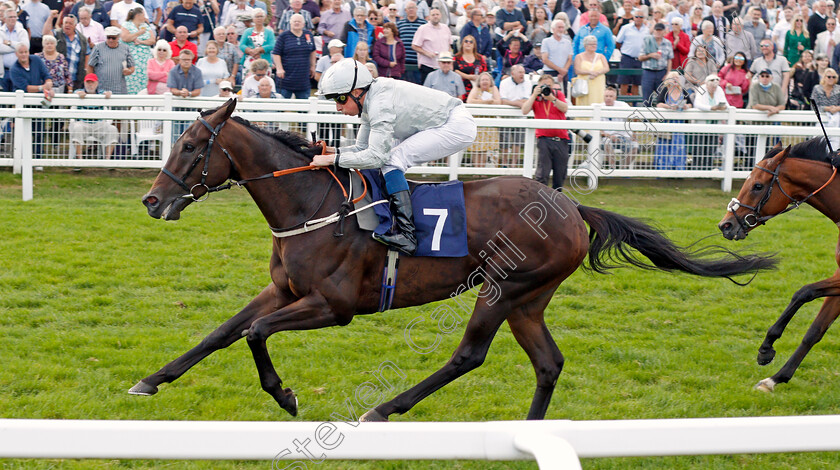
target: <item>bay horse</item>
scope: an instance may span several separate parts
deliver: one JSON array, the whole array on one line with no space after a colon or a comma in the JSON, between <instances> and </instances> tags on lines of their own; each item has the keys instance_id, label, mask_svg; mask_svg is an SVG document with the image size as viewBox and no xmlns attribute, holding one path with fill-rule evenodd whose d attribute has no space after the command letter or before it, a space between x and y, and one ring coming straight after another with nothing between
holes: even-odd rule
<instances>
[{"instance_id":1,"label":"bay horse","mask_svg":"<svg viewBox=\"0 0 840 470\"><path fill-rule=\"evenodd\" d=\"M726 214L718 225L725 238L732 240L742 240L754 229L776 216L807 203L827 217L836 224L840 223L840 184L833 182L836 171L824 137L818 137L783 149L779 144L768 152L764 158L755 166L743 184L737 197L729 203ZM757 361L759 365L768 365L774 358L776 353L773 346L795 314L805 304L820 297L826 297L819 312L794 353L776 374L759 382L755 389L771 393L777 384L789 382L805 357L815 344L820 341L827 330L840 313L840 268L831 277L802 287L795 294L776 322L769 328L758 352ZM840 241L834 259L840 267Z\"/></svg>"},{"instance_id":2,"label":"bay horse","mask_svg":"<svg viewBox=\"0 0 840 470\"><path fill-rule=\"evenodd\" d=\"M680 271L701 276L724 277L773 268L775 260L758 255L740 256L722 248L701 253L684 251L654 229L638 221L599 209L575 205L569 197L524 177L501 177L464 184L469 255L461 258L403 257L393 305L397 309L449 298L468 279L484 281L460 343L445 365L422 382L362 415L362 421L384 421L394 413L404 414L428 395L482 364L497 330L505 320L534 366L537 384L527 419L543 419L565 360L544 322L544 311L560 283L580 267L588 252L590 269L603 273L619 264L669 272ZM355 315L374 314L379 308L382 274L387 248L349 222L342 237L334 236L333 230L321 229L286 238L274 238L270 266L271 283L243 309L183 355L136 384L129 393L152 396L163 382L172 382L205 357L245 336L254 359L262 388L290 415L297 415L297 398L290 388L285 388L269 356L265 340L278 331L315 329L349 324ZM152 218L178 219L185 206L215 190L230 178L247 189L273 231L298 227L308 220L328 216L346 200L329 171L308 171L313 155L320 151L302 137L285 132L269 135L237 117L231 118L237 100L231 100L217 109L206 111L178 138L164 167L142 200ZM337 170L338 178L346 184L349 172ZM643 261L628 248L633 247L652 262ZM306 167L306 171L288 173L283 171ZM710 253L722 259L708 259Z\"/></svg>"}]
</instances>

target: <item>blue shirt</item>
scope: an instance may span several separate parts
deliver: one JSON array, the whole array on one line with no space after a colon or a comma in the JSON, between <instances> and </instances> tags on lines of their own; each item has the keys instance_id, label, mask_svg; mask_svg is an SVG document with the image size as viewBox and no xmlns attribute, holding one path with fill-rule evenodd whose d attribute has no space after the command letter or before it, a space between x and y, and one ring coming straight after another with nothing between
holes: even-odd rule
<instances>
[{"instance_id":1,"label":"blue shirt","mask_svg":"<svg viewBox=\"0 0 840 470\"><path fill-rule=\"evenodd\" d=\"M43 85L47 79L50 79L49 72L44 62L38 57L34 55L29 56L30 65L29 70L20 65L19 61L16 61L10 70L10 74L12 85L12 91L22 90L26 92L26 87L30 85L37 86Z\"/></svg>"},{"instance_id":2,"label":"blue shirt","mask_svg":"<svg viewBox=\"0 0 840 470\"><path fill-rule=\"evenodd\" d=\"M202 73L197 67L191 66L187 75L185 75L181 66L177 65L169 71L167 82L167 87L180 90L185 88L189 91L193 91L202 88L204 84Z\"/></svg>"},{"instance_id":3,"label":"blue shirt","mask_svg":"<svg viewBox=\"0 0 840 470\"><path fill-rule=\"evenodd\" d=\"M511 13L504 9L500 9L496 14L496 25L504 31L504 23L517 21L520 22L523 28L527 27L525 19L523 14L521 10L515 8Z\"/></svg>"},{"instance_id":4,"label":"blue shirt","mask_svg":"<svg viewBox=\"0 0 840 470\"><path fill-rule=\"evenodd\" d=\"M621 28L617 37L616 38L616 42L622 44L620 49L621 53L637 59L642 52L643 43L645 36L652 36L647 26L642 24L641 28L637 28L633 22L625 25Z\"/></svg>"},{"instance_id":5,"label":"blue shirt","mask_svg":"<svg viewBox=\"0 0 840 470\"><path fill-rule=\"evenodd\" d=\"M576 55L584 51L583 40L586 36L590 35L595 36L598 40L598 46L596 52L605 56L609 60L612 55L615 48L615 40L609 28L602 23L598 23L597 27L592 29L589 24L580 27L575 36L574 43L574 54Z\"/></svg>"},{"instance_id":6,"label":"blue shirt","mask_svg":"<svg viewBox=\"0 0 840 470\"><path fill-rule=\"evenodd\" d=\"M103 4L98 1L91 5L86 5L92 9L91 16L92 21L100 23L103 27L107 27L111 26L109 14L105 10ZM79 1L73 6L70 13L77 17L80 7L85 6L83 1ZM153 21L155 17L150 17L149 21Z\"/></svg>"},{"instance_id":7,"label":"blue shirt","mask_svg":"<svg viewBox=\"0 0 840 470\"><path fill-rule=\"evenodd\" d=\"M480 54L486 57L492 57L492 52L493 42L488 25L482 24L477 28L472 21L468 21L461 30L460 35L461 39L468 35L475 37L477 43L476 47L476 51Z\"/></svg>"},{"instance_id":8,"label":"blue shirt","mask_svg":"<svg viewBox=\"0 0 840 470\"><path fill-rule=\"evenodd\" d=\"M409 47L405 47L406 58L405 60L406 64L417 65L417 52L413 50L410 46L412 42L414 35L419 27L426 23L427 21L418 16L418 18L413 22L406 19L401 19L397 21L397 26L400 38L404 45L408 43Z\"/></svg>"},{"instance_id":9,"label":"blue shirt","mask_svg":"<svg viewBox=\"0 0 840 470\"><path fill-rule=\"evenodd\" d=\"M178 5L172 9L168 19L173 20L173 26L176 28L180 26L185 26L189 32L195 31L202 22L203 15L200 9L195 4L189 11L180 5Z\"/></svg>"},{"instance_id":10,"label":"blue shirt","mask_svg":"<svg viewBox=\"0 0 840 470\"><path fill-rule=\"evenodd\" d=\"M311 33L303 32L300 36L296 36L290 31L283 31L276 40L272 55L279 55L286 75L281 82L280 90L298 91L310 89L310 66L311 54L315 49L314 41Z\"/></svg>"},{"instance_id":11,"label":"blue shirt","mask_svg":"<svg viewBox=\"0 0 840 470\"><path fill-rule=\"evenodd\" d=\"M50 8L41 2L28 2L22 9L29 14L28 25L31 31L31 38L38 38L42 37L42 30L44 25L50 14Z\"/></svg>"}]
</instances>

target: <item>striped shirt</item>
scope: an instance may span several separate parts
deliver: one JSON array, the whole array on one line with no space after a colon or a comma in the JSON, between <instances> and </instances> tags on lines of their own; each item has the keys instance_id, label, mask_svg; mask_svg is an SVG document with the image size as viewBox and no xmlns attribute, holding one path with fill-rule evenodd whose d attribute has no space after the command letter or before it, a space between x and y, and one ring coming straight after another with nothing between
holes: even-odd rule
<instances>
[{"instance_id":1,"label":"striped shirt","mask_svg":"<svg viewBox=\"0 0 840 470\"><path fill-rule=\"evenodd\" d=\"M128 93L125 77L122 72L124 62L127 69L135 66L127 44L121 43L115 48L111 48L105 43L100 43L94 47L89 59L88 65L92 67L99 79L98 92L110 91L116 94L126 94Z\"/></svg>"},{"instance_id":2,"label":"striped shirt","mask_svg":"<svg viewBox=\"0 0 840 470\"><path fill-rule=\"evenodd\" d=\"M419 16L414 22L410 21L407 19L402 19L397 21L397 26L400 38L404 45L408 45L405 49L406 60L405 60L406 64L417 65L417 53L410 47L417 29L424 24L426 24L426 20L422 19Z\"/></svg>"}]
</instances>

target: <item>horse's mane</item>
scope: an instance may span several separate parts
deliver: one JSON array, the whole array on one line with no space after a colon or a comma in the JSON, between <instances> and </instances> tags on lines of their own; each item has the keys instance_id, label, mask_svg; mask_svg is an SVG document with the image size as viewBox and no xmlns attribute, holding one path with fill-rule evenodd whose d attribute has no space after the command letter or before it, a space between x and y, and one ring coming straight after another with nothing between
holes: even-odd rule
<instances>
[{"instance_id":1,"label":"horse's mane","mask_svg":"<svg viewBox=\"0 0 840 470\"><path fill-rule=\"evenodd\" d=\"M313 150L312 143L300 134L292 132L280 130L273 132L269 132L264 130L241 117L233 115L230 119L257 133L273 138L291 149L302 154L306 155L311 158L316 151ZM205 117L210 114L214 113L218 109L205 110L200 112L200 117ZM318 152L321 150L318 147Z\"/></svg>"},{"instance_id":2,"label":"horse's mane","mask_svg":"<svg viewBox=\"0 0 840 470\"><path fill-rule=\"evenodd\" d=\"M793 145L788 155L788 158L796 158L820 162L830 162L831 161L825 137L816 137L800 143ZM779 154L784 148L772 148L763 159L769 159Z\"/></svg>"},{"instance_id":3,"label":"horse's mane","mask_svg":"<svg viewBox=\"0 0 840 470\"><path fill-rule=\"evenodd\" d=\"M270 137L289 147L294 150L312 156L306 153L307 150L311 149L312 143L300 134L292 132L281 130L274 132L269 132L264 130L259 127L254 125L244 118L238 116L234 116L230 118L236 122L245 126L253 131Z\"/></svg>"}]
</instances>

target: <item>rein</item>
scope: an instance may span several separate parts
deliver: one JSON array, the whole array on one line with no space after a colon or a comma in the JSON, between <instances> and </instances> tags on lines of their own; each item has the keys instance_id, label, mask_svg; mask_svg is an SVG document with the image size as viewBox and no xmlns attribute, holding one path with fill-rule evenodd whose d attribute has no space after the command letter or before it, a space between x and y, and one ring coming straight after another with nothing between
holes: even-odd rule
<instances>
[{"instance_id":1,"label":"rein","mask_svg":"<svg viewBox=\"0 0 840 470\"><path fill-rule=\"evenodd\" d=\"M226 120L214 128L201 116L197 120L210 131L211 136L204 151L198 155L183 176L179 178L165 167L160 170L188 193L181 198L190 198L196 202L201 202L207 199L210 193L229 189L234 186L241 187L248 183L271 178L276 178L287 175L310 170L327 170L338 184L342 191L345 200L341 204L339 211L333 215L315 222L321 223L328 219L339 222L339 226L333 234L337 237L343 236L343 225L345 217L359 211L352 211L353 205L363 199L367 193L367 181L358 170L354 170L362 180L364 189L361 195L353 200L347 190L331 168L310 165L275 171L256 177L230 181L213 187L207 186L206 182L208 174L209 162L216 139L227 122ZM313 230L314 228L307 229L307 225L322 207L333 185L331 180L319 205L313 214L302 222L281 230L269 227L276 237L281 238L291 229L302 226L306 229L300 232L294 230L295 234ZM204 165L200 182L191 187L186 184L186 180L198 165L203 158ZM231 168L236 168L230 153L219 143L220 148L231 164ZM203 187L206 191L203 197L195 195L193 191L198 187ZM319 141L314 144L320 146L322 155L326 154L326 142ZM352 179L350 183L352 192ZM334 215L338 217L333 220Z\"/></svg>"}]
</instances>

